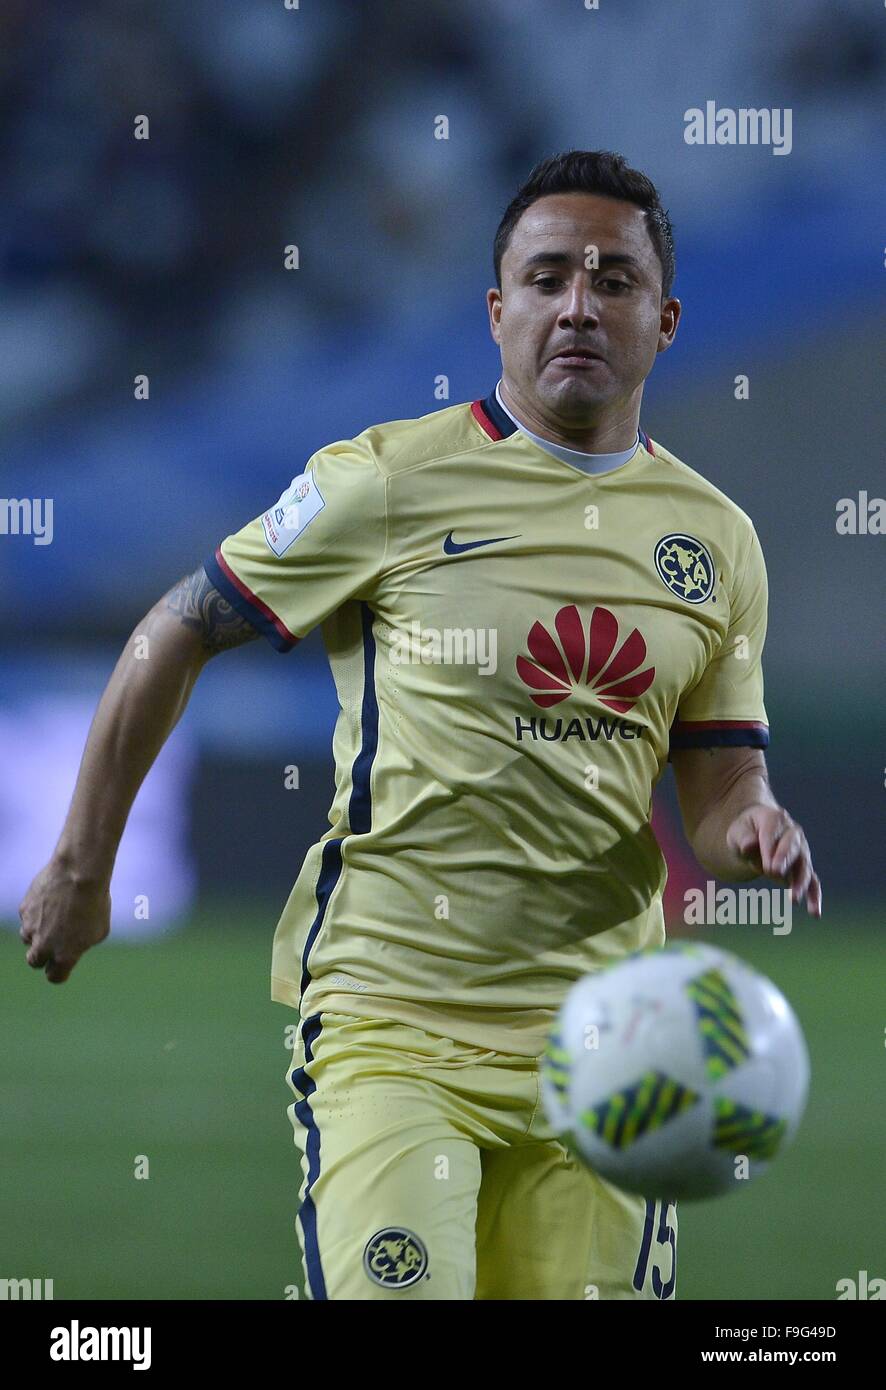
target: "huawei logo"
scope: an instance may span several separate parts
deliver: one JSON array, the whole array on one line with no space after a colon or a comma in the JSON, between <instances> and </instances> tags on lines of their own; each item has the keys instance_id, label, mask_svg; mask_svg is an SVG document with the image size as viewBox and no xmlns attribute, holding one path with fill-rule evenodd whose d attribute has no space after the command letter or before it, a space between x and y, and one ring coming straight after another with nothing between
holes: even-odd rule
<instances>
[{"instance_id":1,"label":"huawei logo","mask_svg":"<svg viewBox=\"0 0 886 1390\"><path fill-rule=\"evenodd\" d=\"M548 708L566 699L577 685L585 684L591 687L600 702L619 713L626 713L650 686L655 674L655 667L640 669L647 656L645 640L635 628L618 647L618 621L612 612L602 607L594 607L586 639L583 621L575 604L560 608L553 623L558 640L539 622L535 622L528 636L527 645L533 661L521 655L516 658L517 672L523 682L537 692L530 698L540 708Z\"/></svg>"}]
</instances>

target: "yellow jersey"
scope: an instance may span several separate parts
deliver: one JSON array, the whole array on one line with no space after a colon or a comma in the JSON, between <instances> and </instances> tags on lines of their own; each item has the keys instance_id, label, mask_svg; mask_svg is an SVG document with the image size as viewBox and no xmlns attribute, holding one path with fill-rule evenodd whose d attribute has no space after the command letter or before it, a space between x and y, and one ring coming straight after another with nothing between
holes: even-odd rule
<instances>
[{"instance_id":1,"label":"yellow jersey","mask_svg":"<svg viewBox=\"0 0 886 1390\"><path fill-rule=\"evenodd\" d=\"M273 945L272 998L300 1009L395 1019L474 1046L536 1056L570 982L629 951L664 942L664 861L650 827L652 793L674 747L768 743L761 660L767 620L767 581L762 552L750 518L716 487L642 432L630 460L606 473L588 473L542 448L517 427L492 392L485 400L453 405L416 419L390 421L318 450L269 510L223 541L204 567L213 585L282 653L320 624L340 705L334 738L336 781L329 827L309 852L278 923Z\"/></svg>"}]
</instances>

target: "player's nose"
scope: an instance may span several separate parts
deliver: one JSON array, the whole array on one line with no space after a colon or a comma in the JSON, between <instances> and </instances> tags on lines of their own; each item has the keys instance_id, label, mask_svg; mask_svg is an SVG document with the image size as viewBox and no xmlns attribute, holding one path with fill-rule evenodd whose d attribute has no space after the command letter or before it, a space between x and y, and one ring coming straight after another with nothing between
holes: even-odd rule
<instances>
[{"instance_id":1,"label":"player's nose","mask_svg":"<svg viewBox=\"0 0 886 1390\"><path fill-rule=\"evenodd\" d=\"M583 277L572 282L560 307L558 322L560 327L581 327L594 326L599 323L599 310L597 297L593 287Z\"/></svg>"}]
</instances>

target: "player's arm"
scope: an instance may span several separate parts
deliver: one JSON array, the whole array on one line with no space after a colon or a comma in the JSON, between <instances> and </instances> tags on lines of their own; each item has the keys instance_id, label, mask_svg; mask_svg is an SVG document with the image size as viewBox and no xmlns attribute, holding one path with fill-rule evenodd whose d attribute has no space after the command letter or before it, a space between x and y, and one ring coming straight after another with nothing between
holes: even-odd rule
<instances>
[{"instance_id":1,"label":"player's arm","mask_svg":"<svg viewBox=\"0 0 886 1390\"><path fill-rule=\"evenodd\" d=\"M822 902L821 887L813 868L810 849L803 830L775 798L770 787L764 754L760 748L723 746L700 748L672 748L671 757L685 833L699 863L717 878L738 881L763 875L787 883L796 902L806 899L808 913L821 917Z\"/></svg>"},{"instance_id":2,"label":"player's arm","mask_svg":"<svg viewBox=\"0 0 886 1390\"><path fill-rule=\"evenodd\" d=\"M232 608L200 570L181 580L151 608L130 636L99 703L86 744L71 804L54 855L33 881L19 909L28 965L44 969L50 982L65 981L82 953L108 935L110 920L110 882L119 843L136 794L173 728L184 712L197 677L211 656L257 638L256 628Z\"/></svg>"},{"instance_id":3,"label":"player's arm","mask_svg":"<svg viewBox=\"0 0 886 1390\"><path fill-rule=\"evenodd\" d=\"M328 444L290 484L273 507L221 542L202 568L180 582L154 606L132 633L99 705L85 749L71 807L53 857L33 882L20 908L29 965L45 968L50 981L63 982L83 952L107 936L110 917L109 886L117 850L134 798L162 746L183 713L197 677L210 657L263 635L277 651L288 651L346 600L371 593L383 561L388 532L386 481L369 446L356 439Z\"/></svg>"}]
</instances>

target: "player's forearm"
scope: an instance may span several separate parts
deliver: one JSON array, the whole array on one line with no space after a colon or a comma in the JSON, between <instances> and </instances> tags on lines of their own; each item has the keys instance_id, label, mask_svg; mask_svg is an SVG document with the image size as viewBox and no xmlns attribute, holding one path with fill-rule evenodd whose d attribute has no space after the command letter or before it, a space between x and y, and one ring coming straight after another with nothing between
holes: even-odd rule
<instances>
[{"instance_id":1,"label":"player's forearm","mask_svg":"<svg viewBox=\"0 0 886 1390\"><path fill-rule=\"evenodd\" d=\"M140 786L186 706L197 677L208 656L197 633L168 612L164 599L136 627L125 646L98 706L85 747L72 801L54 856L77 879L105 886L109 883L120 838Z\"/></svg>"},{"instance_id":2,"label":"player's forearm","mask_svg":"<svg viewBox=\"0 0 886 1390\"><path fill-rule=\"evenodd\" d=\"M726 880L740 881L759 877L760 868L741 855L727 843L727 834L735 819L753 805L778 806L765 772L755 768L749 768L738 776L713 806L709 807L693 831L691 841L694 854L700 864L715 877Z\"/></svg>"}]
</instances>

